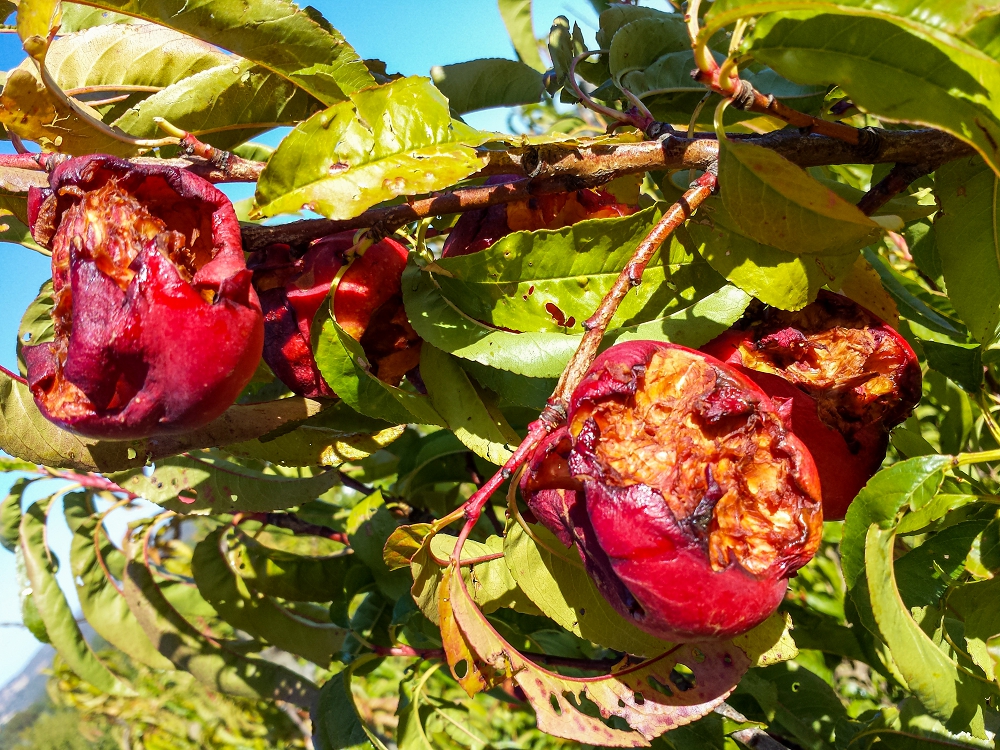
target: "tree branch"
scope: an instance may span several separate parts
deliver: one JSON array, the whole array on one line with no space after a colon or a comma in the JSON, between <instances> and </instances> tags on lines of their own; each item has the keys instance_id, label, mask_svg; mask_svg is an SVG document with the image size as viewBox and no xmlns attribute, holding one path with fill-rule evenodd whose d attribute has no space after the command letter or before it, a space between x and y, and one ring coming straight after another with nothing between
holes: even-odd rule
<instances>
[{"instance_id":1,"label":"tree branch","mask_svg":"<svg viewBox=\"0 0 1000 750\"><path fill-rule=\"evenodd\" d=\"M912 182L934 171L940 164L936 162L925 162L915 164L897 163L884 178L871 188L858 203L857 207L865 214L869 216L898 194L904 191Z\"/></svg>"},{"instance_id":2,"label":"tree branch","mask_svg":"<svg viewBox=\"0 0 1000 750\"><path fill-rule=\"evenodd\" d=\"M624 175L653 171L708 168L718 158L718 144L713 135L699 134L692 138L669 136L651 142L598 144L552 143L517 147L502 151L479 150L488 161L478 175L523 174L527 178L502 185L465 188L396 206L374 209L348 220L313 219L274 226L247 225L243 227L244 248L251 252L276 242L298 245L340 231L372 227L382 236L407 223L428 217L463 212L526 199L532 196L598 186ZM842 164L875 163L942 163L975 153L972 147L945 133L931 129L900 131L862 129L863 141L855 145L841 140L787 130L760 135L732 138L771 149L801 167Z\"/></svg>"}]
</instances>

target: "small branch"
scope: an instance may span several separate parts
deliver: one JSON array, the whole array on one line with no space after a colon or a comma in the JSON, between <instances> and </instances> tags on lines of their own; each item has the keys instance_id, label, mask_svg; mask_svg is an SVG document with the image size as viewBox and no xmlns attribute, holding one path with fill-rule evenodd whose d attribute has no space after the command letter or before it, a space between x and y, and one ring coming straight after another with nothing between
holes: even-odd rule
<instances>
[{"instance_id":1,"label":"small branch","mask_svg":"<svg viewBox=\"0 0 1000 750\"><path fill-rule=\"evenodd\" d=\"M103 476L95 474L84 474L69 470L59 470L39 465L38 472L53 478L63 479L77 483L83 487L88 489L125 495L130 500L140 499L140 496L125 489Z\"/></svg>"},{"instance_id":2,"label":"small branch","mask_svg":"<svg viewBox=\"0 0 1000 750\"><path fill-rule=\"evenodd\" d=\"M367 496L372 495L375 491L375 489L351 477L342 471L339 471L340 481L343 486Z\"/></svg>"},{"instance_id":3,"label":"small branch","mask_svg":"<svg viewBox=\"0 0 1000 750\"><path fill-rule=\"evenodd\" d=\"M870 216L894 197L905 190L912 182L932 172L939 166L938 162L925 162L915 164L897 163L883 179L875 185L862 197L856 206L865 214Z\"/></svg>"},{"instance_id":4,"label":"small branch","mask_svg":"<svg viewBox=\"0 0 1000 750\"><path fill-rule=\"evenodd\" d=\"M563 373L548 403L566 408L569 398L592 364L610 322L628 291L641 283L643 272L652 257L662 244L716 189L717 179L715 171L707 171L664 215L640 244L593 315L583 323L585 331L582 341Z\"/></svg>"},{"instance_id":5,"label":"small branch","mask_svg":"<svg viewBox=\"0 0 1000 750\"><path fill-rule=\"evenodd\" d=\"M209 164L227 176L227 181L244 182L254 182L258 180L266 164L239 157L231 152L205 144L192 134L174 126L164 119L158 117L153 119L161 129L179 140L179 145L186 154L204 159Z\"/></svg>"},{"instance_id":6,"label":"small branch","mask_svg":"<svg viewBox=\"0 0 1000 750\"><path fill-rule=\"evenodd\" d=\"M273 226L243 226L244 249L250 253L277 241L298 246L335 232L372 227L382 236L407 223L429 217L458 213L526 199L532 196L598 186L625 175L652 171L690 169L705 170L718 160L718 144L713 134L696 134L690 138L669 135L657 140L629 143L587 145L555 143L517 147L502 151L479 150L487 162L478 176L519 173L531 178L499 185L460 189L396 206L373 209L349 220L312 219ZM768 148L802 167L842 164L870 163L925 162L932 158L937 164L974 154L972 147L938 130L887 131L866 128L864 142L856 145L818 135L806 135L790 130L750 136L730 135L732 139ZM218 176L212 181L226 181Z\"/></svg>"},{"instance_id":7,"label":"small branch","mask_svg":"<svg viewBox=\"0 0 1000 750\"><path fill-rule=\"evenodd\" d=\"M234 519L234 523L244 520L253 520L264 524L286 529L298 534L323 538L338 542L345 545L350 545L348 535L325 526L314 524L304 521L292 513L260 512L238 514Z\"/></svg>"},{"instance_id":8,"label":"small branch","mask_svg":"<svg viewBox=\"0 0 1000 750\"><path fill-rule=\"evenodd\" d=\"M368 644L369 648L375 653L381 656L400 656L417 657L423 659L434 659L443 660L445 657L445 652L441 649L418 649L404 645L389 647L372 644Z\"/></svg>"}]
</instances>

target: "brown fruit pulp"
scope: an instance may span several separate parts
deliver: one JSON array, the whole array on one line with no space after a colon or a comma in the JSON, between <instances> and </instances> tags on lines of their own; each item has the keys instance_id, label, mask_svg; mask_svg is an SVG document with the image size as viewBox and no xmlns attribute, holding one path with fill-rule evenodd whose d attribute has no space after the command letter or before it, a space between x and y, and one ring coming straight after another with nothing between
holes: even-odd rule
<instances>
[{"instance_id":1,"label":"brown fruit pulp","mask_svg":"<svg viewBox=\"0 0 1000 750\"><path fill-rule=\"evenodd\" d=\"M659 491L676 519L687 527L702 545L707 544L712 569L723 570L733 559L754 575L764 575L778 559L787 557L790 548L800 547L803 555L812 556L821 537L819 505L805 502L819 493L816 487L798 488L798 471L791 453L783 447L785 432L776 415L758 410L754 401L711 364L680 350L657 351L638 380L634 396L602 399L585 405L575 414L569 430L577 436L592 418L601 433L594 452L605 472L604 483L621 487L643 483Z\"/></svg>"}]
</instances>

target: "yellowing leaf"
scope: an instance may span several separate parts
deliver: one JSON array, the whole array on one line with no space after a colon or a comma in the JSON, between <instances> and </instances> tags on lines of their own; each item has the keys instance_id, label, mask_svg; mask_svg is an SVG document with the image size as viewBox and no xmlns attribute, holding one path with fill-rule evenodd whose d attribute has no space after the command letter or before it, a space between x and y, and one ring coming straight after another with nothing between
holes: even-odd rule
<instances>
[{"instance_id":1,"label":"yellowing leaf","mask_svg":"<svg viewBox=\"0 0 1000 750\"><path fill-rule=\"evenodd\" d=\"M750 664L745 654L731 643L682 644L659 656L631 666L624 662L604 677L568 678L542 668L527 659L502 638L472 602L462 576L456 575L454 565L445 569L440 588L439 606L443 646L454 675L470 695L511 678L522 690L535 712L540 731L570 740L608 747L645 747L649 740L671 729L689 723L709 713L728 696ZM587 701L594 703L603 718L620 717L631 727L631 731L612 728L598 718L583 713L579 707ZM686 680L693 685L685 690L671 677L679 664L691 671Z\"/></svg>"},{"instance_id":2,"label":"yellowing leaf","mask_svg":"<svg viewBox=\"0 0 1000 750\"><path fill-rule=\"evenodd\" d=\"M333 106L299 125L278 147L260 178L256 195L261 215L269 216L309 209L333 219L350 219L377 203L401 195L412 195L442 189L477 171L484 163L473 149L491 137L451 118L447 101L427 78L411 77L351 94L351 100Z\"/></svg>"},{"instance_id":3,"label":"yellowing leaf","mask_svg":"<svg viewBox=\"0 0 1000 750\"><path fill-rule=\"evenodd\" d=\"M868 261L862 256L858 256L843 282L840 292L871 311L895 328L899 326L899 312L895 302L882 285L881 278Z\"/></svg>"},{"instance_id":4,"label":"yellowing leaf","mask_svg":"<svg viewBox=\"0 0 1000 750\"><path fill-rule=\"evenodd\" d=\"M59 25L61 14L61 5L60 0L20 0L17 11L16 20L18 34L23 41L33 37L47 38L51 29Z\"/></svg>"}]
</instances>

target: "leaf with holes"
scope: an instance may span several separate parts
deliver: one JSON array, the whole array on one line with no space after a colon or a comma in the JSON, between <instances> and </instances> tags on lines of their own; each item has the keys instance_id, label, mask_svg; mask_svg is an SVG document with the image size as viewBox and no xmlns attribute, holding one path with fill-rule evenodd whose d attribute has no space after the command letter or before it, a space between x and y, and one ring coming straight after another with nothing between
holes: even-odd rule
<instances>
[{"instance_id":1,"label":"leaf with holes","mask_svg":"<svg viewBox=\"0 0 1000 750\"><path fill-rule=\"evenodd\" d=\"M309 209L333 219L350 219L377 203L402 195L414 195L444 188L480 169L483 162L473 149L491 137L451 118L446 100L427 78L410 77L352 94L350 101L332 106L301 124L281 142L258 181L256 198L261 215L269 216Z\"/></svg>"},{"instance_id":2,"label":"leaf with holes","mask_svg":"<svg viewBox=\"0 0 1000 750\"><path fill-rule=\"evenodd\" d=\"M742 651L727 643L682 644L650 660L629 666L621 665L606 676L582 679L562 676L546 670L527 660L502 638L472 602L463 579L449 565L442 579L439 603L442 633L447 660L456 678L470 695L511 679L520 687L536 714L539 729L557 737L610 747L636 747L674 727L685 725L709 713L728 696L750 664ZM616 716L625 720L631 730L616 729L579 709L585 701L593 703L604 719ZM457 670L464 664L464 674Z\"/></svg>"}]
</instances>

